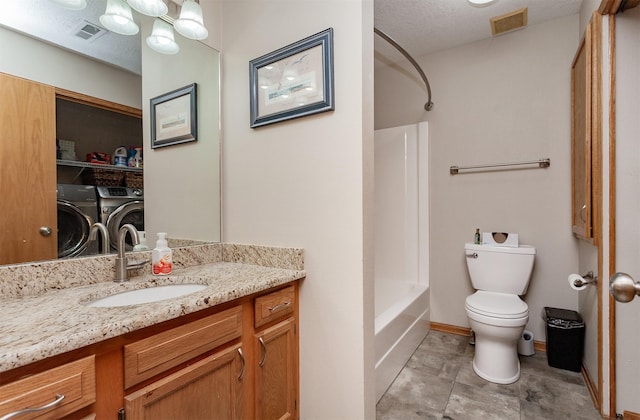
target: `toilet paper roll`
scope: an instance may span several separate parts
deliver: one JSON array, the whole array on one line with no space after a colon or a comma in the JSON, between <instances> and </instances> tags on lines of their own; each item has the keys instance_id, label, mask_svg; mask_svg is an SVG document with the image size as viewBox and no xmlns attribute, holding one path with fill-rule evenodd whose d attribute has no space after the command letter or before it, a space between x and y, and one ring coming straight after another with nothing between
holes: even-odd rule
<instances>
[{"instance_id":1,"label":"toilet paper roll","mask_svg":"<svg viewBox=\"0 0 640 420\"><path fill-rule=\"evenodd\" d=\"M585 280L581 275L573 273L575 274L570 274L568 277L568 281L570 285L570 286L573 290L580 291L584 290L587 286L586 282L585 284ZM581 286L577 286L576 284L576 280L580 280L579 284L583 284Z\"/></svg>"}]
</instances>

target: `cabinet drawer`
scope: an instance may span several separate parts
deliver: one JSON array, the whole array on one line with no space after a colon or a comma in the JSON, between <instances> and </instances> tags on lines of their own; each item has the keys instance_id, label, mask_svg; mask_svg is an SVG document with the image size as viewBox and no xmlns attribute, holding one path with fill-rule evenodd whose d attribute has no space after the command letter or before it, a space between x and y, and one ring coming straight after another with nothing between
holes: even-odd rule
<instances>
[{"instance_id":1,"label":"cabinet drawer","mask_svg":"<svg viewBox=\"0 0 640 420\"><path fill-rule=\"evenodd\" d=\"M257 328L270 322L281 318L291 314L294 312L295 302L295 290L293 285L288 287L268 294L255 299L255 327Z\"/></svg>"},{"instance_id":2,"label":"cabinet drawer","mask_svg":"<svg viewBox=\"0 0 640 420\"><path fill-rule=\"evenodd\" d=\"M241 336L242 332L242 308L238 306L190 323L124 346L124 373L125 387L128 388L215 348Z\"/></svg>"},{"instance_id":3,"label":"cabinet drawer","mask_svg":"<svg viewBox=\"0 0 640 420\"><path fill-rule=\"evenodd\" d=\"M56 419L74 412L95 402L96 394L95 359L93 355L25 378L0 387L0 417L24 409L41 407L51 403L51 408L45 410L27 413L20 415L19 419L30 419L34 418L49 419ZM58 404L52 404L59 396L65 396Z\"/></svg>"}]
</instances>

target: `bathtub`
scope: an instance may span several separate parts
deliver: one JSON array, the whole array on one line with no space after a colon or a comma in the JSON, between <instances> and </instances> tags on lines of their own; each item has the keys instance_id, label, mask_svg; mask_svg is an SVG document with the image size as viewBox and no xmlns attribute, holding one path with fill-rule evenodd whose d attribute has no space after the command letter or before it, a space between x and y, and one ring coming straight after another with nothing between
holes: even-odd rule
<instances>
[{"instance_id":1,"label":"bathtub","mask_svg":"<svg viewBox=\"0 0 640 420\"><path fill-rule=\"evenodd\" d=\"M375 130L375 152L374 173L375 177L374 238L375 328L375 359L376 395L379 400L429 331L429 264L428 149L428 132L427 121L418 124Z\"/></svg>"},{"instance_id":2,"label":"bathtub","mask_svg":"<svg viewBox=\"0 0 640 420\"><path fill-rule=\"evenodd\" d=\"M379 315L375 317L375 355L376 401L379 401L388 388L427 334L430 328L429 317L429 290L427 286L416 284L406 284L403 290L404 296L398 298Z\"/></svg>"}]
</instances>

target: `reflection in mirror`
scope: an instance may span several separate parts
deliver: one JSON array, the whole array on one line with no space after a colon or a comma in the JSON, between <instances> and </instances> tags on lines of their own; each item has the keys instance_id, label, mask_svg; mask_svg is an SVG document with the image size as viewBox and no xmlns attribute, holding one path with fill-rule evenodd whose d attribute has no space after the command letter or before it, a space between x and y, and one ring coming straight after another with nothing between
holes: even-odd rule
<instances>
[{"instance_id":1,"label":"reflection in mirror","mask_svg":"<svg viewBox=\"0 0 640 420\"><path fill-rule=\"evenodd\" d=\"M33 101L51 96L53 102L43 102L43 114L53 108L53 134L41 143L43 150L27 150L20 146L0 152L0 176L16 181L11 200L3 200L0 210L12 227L13 237L0 239L0 264L35 261L56 258L58 251L43 243L56 242L58 230L71 221L58 221L56 185L75 185L77 190L62 188L78 204L85 193L76 186L96 183L89 178L97 169L84 163L88 155L98 151L112 155L120 145L132 153L141 146L144 168L119 168L123 179L118 186L112 185L111 198L134 203L144 218L143 226L151 249L158 231L168 231L171 247L220 241L219 132L219 59L216 51L202 43L174 35L181 52L170 56L154 52L142 41L151 34L154 19L134 12L133 16L141 32L134 36L123 36L105 30L95 38L83 40L78 32L93 32L91 25L100 28L99 15L104 13L105 0L89 1L83 11L64 10L48 0L23 0L4 5L0 21L0 41L9 60L0 60L0 76L17 76L9 79L51 86L53 90L28 95L32 101L28 106L34 119ZM168 147L157 151L149 148L149 99L194 82L198 85L198 142L191 144ZM80 48L73 45L55 46L62 34L84 48L80 53L71 52ZM96 212L90 211L91 222L101 221L101 206L96 203ZM0 99L7 100L5 79L0 82ZM1 124L0 140L5 148L5 124ZM134 134L116 131L132 125ZM48 238L40 232L47 226L53 232ZM92 127L101 127L92 134L82 131ZM57 154L54 143L57 138L71 143L58 142ZM96 190L95 201L99 204L101 192ZM4 115L9 107L0 101ZM70 122L61 132L62 120Z\"/></svg>"}]
</instances>

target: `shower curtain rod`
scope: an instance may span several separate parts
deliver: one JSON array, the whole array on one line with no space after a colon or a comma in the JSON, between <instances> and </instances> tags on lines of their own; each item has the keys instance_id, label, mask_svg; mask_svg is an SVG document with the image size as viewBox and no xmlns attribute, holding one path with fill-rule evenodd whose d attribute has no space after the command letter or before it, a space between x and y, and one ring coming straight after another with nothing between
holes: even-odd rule
<instances>
[{"instance_id":1,"label":"shower curtain rod","mask_svg":"<svg viewBox=\"0 0 640 420\"><path fill-rule=\"evenodd\" d=\"M411 63L416 69L422 78L424 82L427 89L428 96L427 101L424 106L425 111L431 111L434 105L431 99L431 90L430 85L427 78L425 74L419 65L408 52L384 32L375 27L374 28L374 32L389 43L404 55Z\"/></svg>"}]
</instances>

